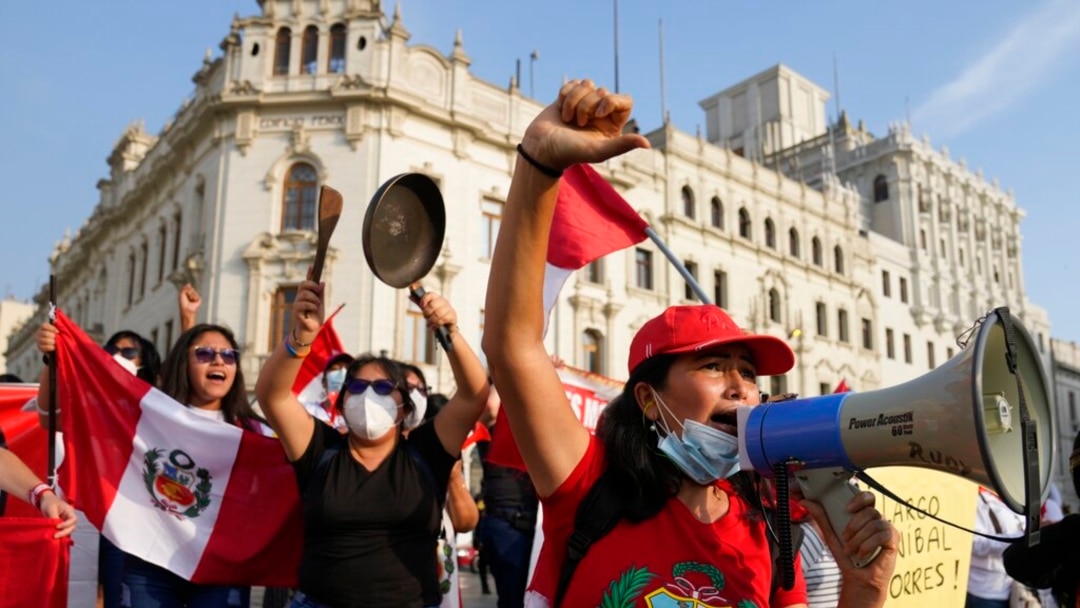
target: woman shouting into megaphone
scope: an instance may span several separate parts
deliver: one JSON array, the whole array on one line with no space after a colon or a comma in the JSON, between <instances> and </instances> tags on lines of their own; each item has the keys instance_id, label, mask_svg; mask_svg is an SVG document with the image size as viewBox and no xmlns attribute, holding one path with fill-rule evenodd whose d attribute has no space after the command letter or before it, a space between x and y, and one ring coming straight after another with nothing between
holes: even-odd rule
<instances>
[{"instance_id":1,"label":"woman shouting into megaphone","mask_svg":"<svg viewBox=\"0 0 1080 608\"><path fill-rule=\"evenodd\" d=\"M723 310L712 305L671 307L642 326L631 341L625 391L607 407L593 438L575 418L543 341L545 320L542 293L549 235L562 171L574 164L600 162L650 144L640 135L622 132L633 106L629 97L610 93L585 79L564 84L556 101L534 118L522 141L492 264L485 313L484 349L516 440L543 505L545 541L526 600L528 606L654 605L690 601L703 606L806 606L805 584L798 574L791 590L775 584L766 513L769 503L752 472L737 472L735 408L759 403L758 375L784 374L794 365L794 356L787 344L771 336L746 335ZM839 538L822 519L822 529L844 573L840 605L860 608L883 605L896 557L896 532L873 506L874 495L863 492L850 500L851 523ZM614 526L591 539L576 523L582 504L614 503ZM880 547L882 553L866 568L855 569L850 558L868 556ZM600 487L611 487L616 500L598 499ZM813 515L824 518L821 508L807 504Z\"/></svg>"}]
</instances>

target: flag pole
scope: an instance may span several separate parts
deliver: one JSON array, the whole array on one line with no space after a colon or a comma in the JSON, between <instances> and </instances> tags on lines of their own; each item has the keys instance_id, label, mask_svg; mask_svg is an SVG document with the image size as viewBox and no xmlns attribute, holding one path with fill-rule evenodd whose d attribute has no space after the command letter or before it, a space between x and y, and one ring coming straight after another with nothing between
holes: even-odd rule
<instances>
[{"instance_id":1,"label":"flag pole","mask_svg":"<svg viewBox=\"0 0 1080 608\"><path fill-rule=\"evenodd\" d=\"M695 278L690 273L682 262L667 246L650 225L644 229L646 234L661 251L678 271L697 296L702 303L709 304L713 304Z\"/></svg>"},{"instance_id":2,"label":"flag pole","mask_svg":"<svg viewBox=\"0 0 1080 608\"><path fill-rule=\"evenodd\" d=\"M58 351L54 351L48 358L48 367L49 373L47 390L49 398L48 419L48 445L47 482L50 487L55 490L57 486L56 479L56 468L57 396L57 363ZM56 274L50 274L49 283L49 306L48 315L50 323L56 323Z\"/></svg>"}]
</instances>

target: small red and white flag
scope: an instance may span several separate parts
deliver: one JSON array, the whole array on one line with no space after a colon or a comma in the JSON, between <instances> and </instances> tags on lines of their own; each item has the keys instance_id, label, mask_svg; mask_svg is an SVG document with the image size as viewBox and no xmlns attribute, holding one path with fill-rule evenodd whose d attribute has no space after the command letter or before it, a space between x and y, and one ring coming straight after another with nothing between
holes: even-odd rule
<instances>
[{"instance_id":1,"label":"small red and white flag","mask_svg":"<svg viewBox=\"0 0 1080 608\"><path fill-rule=\"evenodd\" d=\"M302 404L321 403L327 398L322 382L323 374L326 366L332 358L347 353L332 323L333 319L341 309L343 305L337 308L327 319L313 341L309 354L305 357L300 370L291 390Z\"/></svg>"},{"instance_id":2,"label":"small red and white flag","mask_svg":"<svg viewBox=\"0 0 1080 608\"><path fill-rule=\"evenodd\" d=\"M302 527L299 498L293 470L277 440L199 415L116 365L76 324L57 311L58 402L63 404L62 424L67 457L65 461L68 495L96 528L122 550L196 583L295 586L302 545Z\"/></svg>"},{"instance_id":3,"label":"small red and white flag","mask_svg":"<svg viewBox=\"0 0 1080 608\"><path fill-rule=\"evenodd\" d=\"M645 239L648 225L613 187L588 164L577 164L566 169L562 177L549 238L543 297L545 312L550 313L565 281L575 271L608 254L631 246Z\"/></svg>"},{"instance_id":4,"label":"small red and white flag","mask_svg":"<svg viewBox=\"0 0 1080 608\"><path fill-rule=\"evenodd\" d=\"M835 394L841 393L850 392L850 389L846 382L846 378L842 378L835 388L833 392Z\"/></svg>"}]
</instances>

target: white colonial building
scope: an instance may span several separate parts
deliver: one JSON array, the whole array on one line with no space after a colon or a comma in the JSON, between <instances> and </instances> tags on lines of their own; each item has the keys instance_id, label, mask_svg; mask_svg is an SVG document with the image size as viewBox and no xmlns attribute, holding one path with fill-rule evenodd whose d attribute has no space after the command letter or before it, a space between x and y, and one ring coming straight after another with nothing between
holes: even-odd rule
<instances>
[{"instance_id":1,"label":"white colonial building","mask_svg":"<svg viewBox=\"0 0 1080 608\"><path fill-rule=\"evenodd\" d=\"M8 349L8 339L15 329L22 326L32 316L35 309L34 305L28 302L22 302L10 297L0 300L0 373L14 373L13 370L9 370L5 356ZM37 374L21 378L26 381L37 382Z\"/></svg>"},{"instance_id":2,"label":"white colonial building","mask_svg":"<svg viewBox=\"0 0 1080 608\"><path fill-rule=\"evenodd\" d=\"M1069 459L1075 437L1080 433L1080 370L1080 345L1074 342L1068 342L1054 339L1050 343L1053 357L1052 370L1054 393L1058 408L1058 441L1060 446L1055 477L1062 495L1064 503L1072 513L1080 513L1080 499L1076 494L1079 490L1074 487L1069 471Z\"/></svg>"},{"instance_id":3,"label":"white colonial building","mask_svg":"<svg viewBox=\"0 0 1080 608\"><path fill-rule=\"evenodd\" d=\"M474 78L460 33L449 57L424 44L412 44L400 14L387 19L378 0L263 0L258 15L234 20L216 58L208 56L194 77L196 91L156 136L136 123L121 135L109 158L112 173L99 183L100 202L76 235L60 243L51 259L62 309L101 339L122 327L137 330L165 350L178 333L177 285L191 280L203 295L202 319L232 326L243 346L246 378L253 383L261 362L288 328L288 305L314 254L316 195L321 183L342 191L346 202L325 270L329 305L347 304L334 323L349 349L386 352L428 367L430 381L449 391L452 379L405 293L381 284L365 265L360 236L367 201L385 179L406 171L424 172L438 181L447 204L448 227L443 252L425 286L447 296L459 313L461 330L475 347L480 344L491 255L521 133L542 105L523 96L516 83L500 86ZM784 66L776 66L703 101L708 133L693 135L668 124L646 134L654 148L632 152L599 168L685 263L709 295L747 329L787 338L798 354L797 368L762 388L812 395L830 392L842 378L857 391L889 386L922 374L956 354L955 337L993 306L1008 305L1042 344L1049 331L1047 315L1025 294L1021 265L1020 210L1010 195L898 126L879 139L843 119L831 126L826 119L827 92ZM590 266L569 282L553 316L549 347L570 364L624 379L629 342L637 327L669 305L696 299L656 246L647 241ZM34 320L11 337L8 368L31 378L41 364L33 346Z\"/></svg>"}]
</instances>

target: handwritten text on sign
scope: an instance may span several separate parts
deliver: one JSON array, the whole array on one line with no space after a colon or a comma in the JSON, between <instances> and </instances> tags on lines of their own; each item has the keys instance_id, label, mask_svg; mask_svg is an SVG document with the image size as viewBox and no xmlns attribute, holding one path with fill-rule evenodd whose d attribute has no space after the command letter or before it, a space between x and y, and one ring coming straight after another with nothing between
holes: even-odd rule
<instances>
[{"instance_id":1,"label":"handwritten text on sign","mask_svg":"<svg viewBox=\"0 0 1080 608\"><path fill-rule=\"evenodd\" d=\"M891 467L869 471L870 475L908 502L900 503L878 494L877 507L899 532L897 565L888 587L887 607L960 606L964 605L972 542L971 534L951 527L917 511L914 507L958 525L970 528L974 522L977 485L956 476L920 468Z\"/></svg>"}]
</instances>

